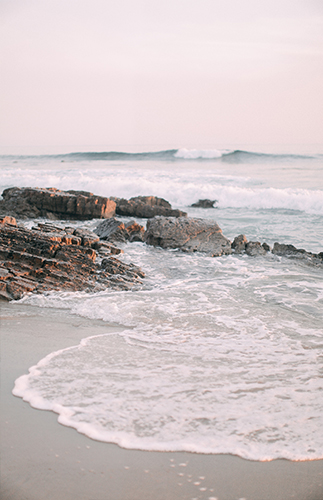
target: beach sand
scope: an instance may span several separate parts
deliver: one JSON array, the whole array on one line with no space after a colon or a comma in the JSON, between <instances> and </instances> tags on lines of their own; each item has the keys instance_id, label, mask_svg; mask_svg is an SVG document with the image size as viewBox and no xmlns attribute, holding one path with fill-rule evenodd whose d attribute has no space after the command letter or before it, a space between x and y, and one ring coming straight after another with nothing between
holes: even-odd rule
<instances>
[{"instance_id":1,"label":"beach sand","mask_svg":"<svg viewBox=\"0 0 323 500\"><path fill-rule=\"evenodd\" d=\"M119 329L98 320L93 321L74 316L64 310L42 309L20 304L1 302L1 500L182 500L186 499L251 500L323 500L323 460L300 462L277 460L270 462L255 462L228 455L205 455L190 453L145 452L122 449L115 445L94 441L57 422L57 415L51 412L36 410L11 394L15 379L27 372L29 368L50 352L77 344L82 338Z\"/></svg>"}]
</instances>

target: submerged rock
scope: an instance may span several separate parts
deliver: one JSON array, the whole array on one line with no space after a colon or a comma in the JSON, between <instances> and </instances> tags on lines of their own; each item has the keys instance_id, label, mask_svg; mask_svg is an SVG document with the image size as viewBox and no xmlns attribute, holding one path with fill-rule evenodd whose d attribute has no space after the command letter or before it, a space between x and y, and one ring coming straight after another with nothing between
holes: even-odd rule
<instances>
[{"instance_id":1,"label":"submerged rock","mask_svg":"<svg viewBox=\"0 0 323 500\"><path fill-rule=\"evenodd\" d=\"M214 203L217 203L217 200L201 199L197 202L191 205L191 207L200 208L217 208L215 207L214 207Z\"/></svg>"},{"instance_id":2,"label":"submerged rock","mask_svg":"<svg viewBox=\"0 0 323 500\"><path fill-rule=\"evenodd\" d=\"M217 223L213 221L194 218L185 218L187 217L173 218L161 217L160 216L152 219L147 222L147 229L145 235L145 242L150 245L173 249L178 248L185 251L192 252L196 251L209 253L213 256L218 256L231 253L231 243L228 239L224 237L220 228Z\"/></svg>"},{"instance_id":3,"label":"submerged rock","mask_svg":"<svg viewBox=\"0 0 323 500\"><path fill-rule=\"evenodd\" d=\"M112 217L115 213L116 206L115 202L108 198L97 196L89 192L69 190L70 191L62 191L55 188L22 188L14 187L2 191L3 200L0 200L0 209L7 214L23 219L29 218L44 217L54 220L64 219L77 220L87 220L95 218L107 218Z\"/></svg>"},{"instance_id":4,"label":"submerged rock","mask_svg":"<svg viewBox=\"0 0 323 500\"><path fill-rule=\"evenodd\" d=\"M127 290L140 283L145 274L135 266L122 263L112 256L116 254L118 249L110 245L101 244L97 235L87 230L68 228L64 229L50 225L41 224L30 230L3 222L0 226L0 299L8 300L19 299L27 292L41 293L55 290L74 291L97 291L112 288L122 290ZM101 263L97 256L101 254L104 258Z\"/></svg>"},{"instance_id":5,"label":"submerged rock","mask_svg":"<svg viewBox=\"0 0 323 500\"><path fill-rule=\"evenodd\" d=\"M110 198L116 202L116 215L143 218L152 218L158 215L177 217L182 217L187 215L186 213L176 209L172 209L171 204L162 198L160 198L153 196L137 196L128 200L121 198Z\"/></svg>"}]
</instances>

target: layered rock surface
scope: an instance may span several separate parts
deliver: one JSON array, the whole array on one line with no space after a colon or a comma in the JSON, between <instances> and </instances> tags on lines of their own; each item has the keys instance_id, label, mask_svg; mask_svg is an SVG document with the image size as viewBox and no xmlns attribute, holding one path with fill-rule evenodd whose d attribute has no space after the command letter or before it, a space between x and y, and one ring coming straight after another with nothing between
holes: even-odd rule
<instances>
[{"instance_id":1,"label":"layered rock surface","mask_svg":"<svg viewBox=\"0 0 323 500\"><path fill-rule=\"evenodd\" d=\"M137 196L128 200L121 198L112 197L111 199L115 201L116 205L116 214L123 216L143 218L152 218L159 215L169 217L183 217L187 215L187 213L176 209L172 209L171 204L162 198L160 198L153 196Z\"/></svg>"},{"instance_id":2,"label":"layered rock surface","mask_svg":"<svg viewBox=\"0 0 323 500\"><path fill-rule=\"evenodd\" d=\"M114 246L100 241L97 235L87 230L74 229L70 227L62 229L49 224L42 224L30 230L17 226L14 220L3 218L0 224L0 298L6 300L19 299L27 292L41 293L55 290L78 291L98 291L113 288L119 290L129 290L135 285L141 284L144 273L136 266L119 261L113 255L119 252ZM98 253L105 259L97 259Z\"/></svg>"},{"instance_id":3,"label":"layered rock surface","mask_svg":"<svg viewBox=\"0 0 323 500\"><path fill-rule=\"evenodd\" d=\"M232 253L231 242L223 236L222 231L216 222L202 219L181 217L175 218L156 217L147 222L147 229L145 235L145 242L150 245L158 246L164 248L174 249L178 248L184 251L193 252L205 252L213 256L218 256Z\"/></svg>"},{"instance_id":4,"label":"layered rock surface","mask_svg":"<svg viewBox=\"0 0 323 500\"><path fill-rule=\"evenodd\" d=\"M0 200L0 211L7 214L21 219L42 217L46 217L53 220L65 219L72 220L87 220L95 218L107 218L112 217L115 213L116 206L115 202L110 199L105 197L97 196L90 192L69 190L70 191L62 191L55 188L22 188L14 187L2 191L3 200Z\"/></svg>"}]
</instances>

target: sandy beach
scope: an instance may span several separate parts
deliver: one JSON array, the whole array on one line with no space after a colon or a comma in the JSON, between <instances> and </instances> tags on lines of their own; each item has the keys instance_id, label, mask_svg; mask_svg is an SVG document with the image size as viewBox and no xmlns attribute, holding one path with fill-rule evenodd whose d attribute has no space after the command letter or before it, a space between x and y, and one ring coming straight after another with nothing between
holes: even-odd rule
<instances>
[{"instance_id":1,"label":"sandy beach","mask_svg":"<svg viewBox=\"0 0 323 500\"><path fill-rule=\"evenodd\" d=\"M202 455L190 453L167 453L126 450L114 445L94 441L58 423L54 413L34 409L20 399L11 394L15 379L26 372L43 357L52 351L77 344L83 338L121 328L96 320L88 320L72 315L67 311L55 309L41 309L21 304L1 303L1 500L137 500L182 500L186 499L225 500L321 500L323 496L323 461L291 462L282 459L269 462L255 462L228 455Z\"/></svg>"}]
</instances>

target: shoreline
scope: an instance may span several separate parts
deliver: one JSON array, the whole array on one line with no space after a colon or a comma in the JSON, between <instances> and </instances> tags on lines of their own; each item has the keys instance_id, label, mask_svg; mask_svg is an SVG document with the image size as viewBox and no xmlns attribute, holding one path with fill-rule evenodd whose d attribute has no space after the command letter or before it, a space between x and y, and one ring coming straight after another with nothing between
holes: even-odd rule
<instances>
[{"instance_id":1,"label":"shoreline","mask_svg":"<svg viewBox=\"0 0 323 500\"><path fill-rule=\"evenodd\" d=\"M15 379L27 372L29 368L50 352L78 344L82 338L111 331L121 331L122 327L110 325L99 320L91 320L71 315L68 310L40 308L22 304L1 302L1 414L1 500L80 500L184 500L188 499L249 500L321 500L323 496L323 460L296 462L281 459L268 462L254 462L230 455L206 455L183 452L153 452L123 449L115 445L92 440L71 428L59 424L55 413L31 408L29 404L11 394Z\"/></svg>"}]
</instances>

